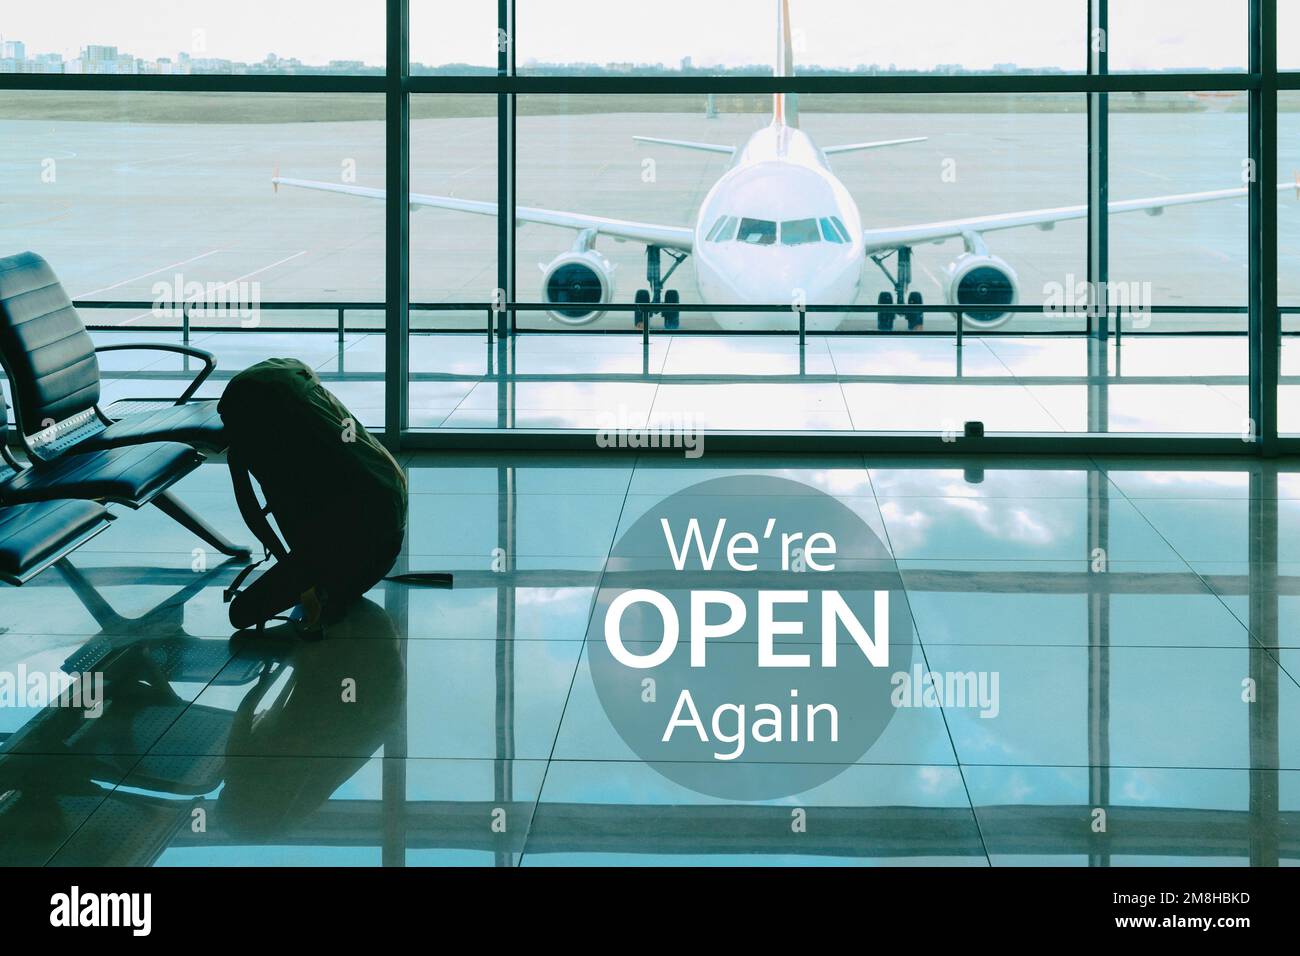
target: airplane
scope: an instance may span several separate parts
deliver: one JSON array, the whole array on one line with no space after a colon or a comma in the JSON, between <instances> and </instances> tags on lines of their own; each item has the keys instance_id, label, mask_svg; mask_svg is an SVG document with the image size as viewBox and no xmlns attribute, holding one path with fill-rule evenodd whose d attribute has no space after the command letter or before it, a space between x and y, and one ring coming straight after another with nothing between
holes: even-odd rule
<instances>
[{"instance_id":1,"label":"airplane","mask_svg":"<svg viewBox=\"0 0 1300 956\"><path fill-rule=\"evenodd\" d=\"M988 232L1032 226L1048 231L1060 222L1087 218L1088 206L1075 205L888 227L864 227L859 207L830 167L830 157L924 141L918 137L818 147L799 127L797 95L776 93L771 122L740 147L644 136L633 137L637 142L727 155L732 162L700 204L693 227L656 224L524 206L515 207L516 222L544 224L578 231L573 246L542 267L542 292L551 318L566 325L584 326L601 318L614 293L614 266L595 247L599 237L645 244L647 287L635 292L637 328L658 314L667 330L679 327L680 291L665 286L676 269L693 254L700 300L707 304L833 304L856 302L868 259L883 272L894 290L878 294L877 329L891 332L900 310L909 330L922 329L924 313L906 309L924 303L920 292L911 289L913 248L918 245L961 239L965 249L945 270L944 303L954 307L954 318L977 330L998 328L1015 313L995 311L997 306L1018 304L1020 284L1012 265L990 251L984 237ZM1249 187L1241 187L1109 202L1110 214L1142 211L1158 216L1168 207L1247 197ZM789 316L780 312L722 312L714 315L720 327L729 331L789 329ZM792 77L794 70L789 0L777 0L778 37L775 76ZM409 204L495 216L497 203L412 193ZM384 189L280 177L277 169L271 183L383 200ZM993 310L962 312L961 306L993 306ZM1278 190L1300 188L1299 180L1276 185ZM664 254L673 261L666 271L661 267Z\"/></svg>"}]
</instances>

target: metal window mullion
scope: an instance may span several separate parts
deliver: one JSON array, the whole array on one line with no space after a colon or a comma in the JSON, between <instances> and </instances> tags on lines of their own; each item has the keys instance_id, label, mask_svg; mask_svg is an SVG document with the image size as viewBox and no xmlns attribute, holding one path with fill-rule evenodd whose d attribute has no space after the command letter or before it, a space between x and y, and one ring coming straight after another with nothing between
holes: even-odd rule
<instances>
[{"instance_id":1,"label":"metal window mullion","mask_svg":"<svg viewBox=\"0 0 1300 956\"><path fill-rule=\"evenodd\" d=\"M408 0L387 0L387 55L385 96L386 162L385 295L386 311L385 334L385 437L390 448L399 449L408 419L409 348L409 225L410 115L407 83L409 68Z\"/></svg>"},{"instance_id":2,"label":"metal window mullion","mask_svg":"<svg viewBox=\"0 0 1300 956\"><path fill-rule=\"evenodd\" d=\"M1278 390L1281 320L1278 311L1277 198L1274 185L1277 181L1277 113L1276 0L1250 0L1251 73L1260 79L1249 92L1249 157L1253 174L1249 183L1249 304L1250 417L1256 439L1256 449L1261 455L1274 456L1278 449Z\"/></svg>"},{"instance_id":3,"label":"metal window mullion","mask_svg":"<svg viewBox=\"0 0 1300 956\"><path fill-rule=\"evenodd\" d=\"M512 90L502 89L497 94L497 285L503 306L496 314L496 348L498 428L512 428L513 386L510 375L516 317L514 309L505 307L516 301L515 262L515 223L516 95ZM515 76L515 14L513 0L498 0L498 37L503 40L498 46L498 77L507 82Z\"/></svg>"},{"instance_id":4,"label":"metal window mullion","mask_svg":"<svg viewBox=\"0 0 1300 956\"><path fill-rule=\"evenodd\" d=\"M1091 433L1108 432L1108 353L1110 332L1107 295L1109 236L1108 200L1109 192L1108 162L1109 158L1108 93L1103 90L1087 93L1087 274L1089 294L1087 356L1089 383L1086 390L1087 430ZM1105 83L1108 78L1108 57L1109 35L1108 0L1089 0L1086 33L1088 75Z\"/></svg>"}]
</instances>

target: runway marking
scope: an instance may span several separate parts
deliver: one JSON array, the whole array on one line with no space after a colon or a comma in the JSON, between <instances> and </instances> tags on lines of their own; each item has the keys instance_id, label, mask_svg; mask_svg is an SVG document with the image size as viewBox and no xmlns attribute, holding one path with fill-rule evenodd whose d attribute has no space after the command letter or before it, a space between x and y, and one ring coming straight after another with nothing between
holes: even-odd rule
<instances>
[{"instance_id":1,"label":"runway marking","mask_svg":"<svg viewBox=\"0 0 1300 956\"><path fill-rule=\"evenodd\" d=\"M308 250L303 250L233 279L218 286L219 289L225 289L247 279L265 272L278 266L307 254ZM120 324L124 326L153 315L152 310L128 318Z\"/></svg>"},{"instance_id":2,"label":"runway marking","mask_svg":"<svg viewBox=\"0 0 1300 956\"><path fill-rule=\"evenodd\" d=\"M80 294L73 298L82 299L118 288L129 283L193 262L219 252L220 250L214 250L174 263L150 271L101 288Z\"/></svg>"},{"instance_id":3,"label":"runway marking","mask_svg":"<svg viewBox=\"0 0 1300 956\"><path fill-rule=\"evenodd\" d=\"M227 146L216 149L202 149L138 160L123 162L113 167L113 172L122 173L129 173L140 167L160 163L171 162L196 156L213 155L220 153L226 153L243 148L236 146Z\"/></svg>"},{"instance_id":4,"label":"runway marking","mask_svg":"<svg viewBox=\"0 0 1300 956\"><path fill-rule=\"evenodd\" d=\"M308 250L303 250L299 252L289 256L263 267L238 277L220 286L223 289L256 275L260 274L278 266L307 254Z\"/></svg>"}]
</instances>

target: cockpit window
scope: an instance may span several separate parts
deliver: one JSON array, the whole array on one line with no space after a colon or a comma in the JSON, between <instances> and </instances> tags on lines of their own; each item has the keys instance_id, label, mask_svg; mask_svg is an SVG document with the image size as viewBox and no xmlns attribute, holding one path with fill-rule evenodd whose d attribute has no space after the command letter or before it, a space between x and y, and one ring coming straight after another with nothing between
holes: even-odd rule
<instances>
[{"instance_id":1,"label":"cockpit window","mask_svg":"<svg viewBox=\"0 0 1300 956\"><path fill-rule=\"evenodd\" d=\"M780 237L783 245L792 246L820 242L817 219L810 219L783 221L780 226Z\"/></svg>"},{"instance_id":2,"label":"cockpit window","mask_svg":"<svg viewBox=\"0 0 1300 956\"><path fill-rule=\"evenodd\" d=\"M717 220L706 237L706 241L722 242L733 238L737 221L735 216L723 215Z\"/></svg>"},{"instance_id":3,"label":"cockpit window","mask_svg":"<svg viewBox=\"0 0 1300 956\"><path fill-rule=\"evenodd\" d=\"M777 224L773 221L745 218L741 218L739 227L738 240L745 243L760 245L770 245L775 243L777 235Z\"/></svg>"},{"instance_id":4,"label":"cockpit window","mask_svg":"<svg viewBox=\"0 0 1300 956\"><path fill-rule=\"evenodd\" d=\"M831 218L824 217L819 220L824 238L829 242L838 244L842 244L848 241L846 236L836 226L837 219L833 222Z\"/></svg>"}]
</instances>

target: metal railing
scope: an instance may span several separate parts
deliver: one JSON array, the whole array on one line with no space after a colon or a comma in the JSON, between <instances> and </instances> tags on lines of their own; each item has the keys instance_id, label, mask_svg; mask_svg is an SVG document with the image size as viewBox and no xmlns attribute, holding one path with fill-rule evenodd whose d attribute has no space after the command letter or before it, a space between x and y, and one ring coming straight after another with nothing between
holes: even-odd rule
<instances>
[{"instance_id":1,"label":"metal railing","mask_svg":"<svg viewBox=\"0 0 1300 956\"><path fill-rule=\"evenodd\" d=\"M384 325L347 327L348 312L385 313L385 302L283 301L258 303L256 309L275 312L334 312L335 322L329 325L288 326L195 324L193 314L204 306L183 302L178 327L161 323L130 324L86 323L91 331L120 331L127 328L155 332L181 331L182 341L188 342L194 332L269 332L335 333L340 343L348 332L383 334ZM670 311L680 314L791 314L792 328L768 330L686 329L660 330L667 335L797 335L802 345L808 334L808 315L871 315L879 313L955 316L952 304L883 305L874 303L789 305L673 303ZM411 302L411 313L484 313L484 327L411 328L411 334L450 334L485 333L490 341L498 333L556 334L591 333L619 335L639 334L647 343L654 331L649 320L633 328L613 329L572 326L553 328L519 328L518 313L546 313L563 306L544 302L511 302L502 304L480 301L460 302ZM1057 310L1046 305L962 305L962 314L986 313L1042 316L1047 319L1079 318L1080 328L966 329L966 321L955 321L953 330L921 329L906 334L929 336L954 336L957 347L963 347L965 336L1051 336L1092 334L1102 310L1084 307ZM1124 319L1139 315L1248 315L1247 306L1175 306L1153 305L1140 308L1113 306L1104 311L1117 343L1122 340ZM86 300L73 302L81 310L155 310L156 302L139 300ZM669 309L665 304L604 303L596 309L603 313L658 314ZM866 329L817 329L815 334L833 336L894 335L894 330ZM1246 335L1246 330L1144 331L1143 335ZM1300 307L1278 308L1279 314L1300 314ZM509 324L503 327L500 316L509 314Z\"/></svg>"}]
</instances>

